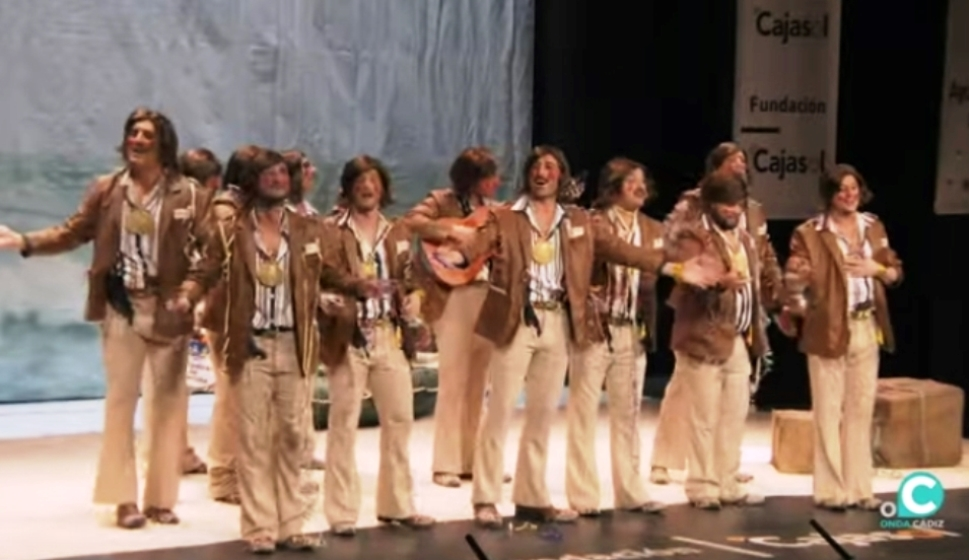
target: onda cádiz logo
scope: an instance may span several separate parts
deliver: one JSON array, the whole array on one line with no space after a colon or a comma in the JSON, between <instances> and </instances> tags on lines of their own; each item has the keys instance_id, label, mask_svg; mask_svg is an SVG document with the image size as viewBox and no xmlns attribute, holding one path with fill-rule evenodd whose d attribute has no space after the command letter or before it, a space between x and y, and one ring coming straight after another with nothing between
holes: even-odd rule
<instances>
[{"instance_id":1,"label":"onda c\u00e1diz logo","mask_svg":"<svg viewBox=\"0 0 969 560\"><path fill-rule=\"evenodd\" d=\"M895 502L887 501L880 506L881 521L879 526L883 529L944 529L944 520L931 518L940 511L945 499L945 491L941 482L937 477L930 473L922 471L918 471L910 474L904 478L899 486Z\"/></svg>"}]
</instances>

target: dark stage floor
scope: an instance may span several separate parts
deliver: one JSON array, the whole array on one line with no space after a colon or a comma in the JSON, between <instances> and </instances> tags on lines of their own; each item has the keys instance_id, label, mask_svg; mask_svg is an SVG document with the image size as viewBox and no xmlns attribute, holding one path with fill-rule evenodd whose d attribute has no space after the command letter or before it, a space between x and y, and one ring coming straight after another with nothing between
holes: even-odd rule
<instances>
[{"instance_id":1,"label":"dark stage floor","mask_svg":"<svg viewBox=\"0 0 969 560\"><path fill-rule=\"evenodd\" d=\"M595 520L585 520L557 532L534 528L511 527L507 531L491 532L477 529L470 520L442 523L432 530L418 533L396 528L362 529L354 539L338 539L327 535L327 545L315 554L277 553L275 557L318 557L330 560L455 560L476 558L465 538L470 532L491 560L633 560L651 558L694 557L698 560L740 560L746 558L817 560L838 560L840 555L817 534L809 522L812 518L837 539L849 555L858 560L881 558L897 560L964 560L969 539L961 535L969 531L969 490L948 490L945 504L932 523L943 522L943 530L881 530L879 513L859 512L836 513L817 511L807 497L771 497L763 507L704 512L682 505L672 506L660 517L616 513ZM228 560L252 558L239 541L206 546L84 557L88 559L136 560ZM881 496L893 500L896 496Z\"/></svg>"}]
</instances>

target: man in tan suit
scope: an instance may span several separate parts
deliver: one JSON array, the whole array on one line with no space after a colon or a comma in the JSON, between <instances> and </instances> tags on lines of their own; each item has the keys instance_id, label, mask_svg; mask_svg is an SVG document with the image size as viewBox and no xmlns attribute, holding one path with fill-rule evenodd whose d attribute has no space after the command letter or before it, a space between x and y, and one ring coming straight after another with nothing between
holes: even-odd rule
<instances>
[{"instance_id":1,"label":"man in tan suit","mask_svg":"<svg viewBox=\"0 0 969 560\"><path fill-rule=\"evenodd\" d=\"M679 283L675 286L669 302L675 313L671 344L676 357L677 368L689 394L689 439L686 492L691 504L702 509L719 509L722 504L755 505L763 502L763 498L746 492L737 480L744 427L749 406L751 359L762 356L767 346L765 326L762 320L761 288L765 278L753 236L738 225L744 214L745 181L734 173L718 172L707 176L701 183L699 205L680 202L666 221L667 238L664 243L670 259L685 259L699 256L717 264L726 272L725 281L715 290L699 290Z\"/></svg>"},{"instance_id":2,"label":"man in tan suit","mask_svg":"<svg viewBox=\"0 0 969 560\"><path fill-rule=\"evenodd\" d=\"M379 160L362 154L344 165L340 180L342 197L348 202L348 210L332 220L339 232L334 244L350 275L380 282L386 289L381 295L357 302L347 301L338 306L326 305L321 327L326 334L322 341L322 358L327 367L331 402L328 423L326 470L324 478L324 511L333 533L339 536L353 536L359 515L361 492L356 462L355 442L365 390L371 390L380 423L380 454L376 495L376 513L379 522L417 529L430 527L435 520L415 511L409 449L410 435L414 419L412 379L409 358L413 358L413 348L404 337L408 320L413 322L417 304L406 299L415 297L416 288L410 274L410 234L402 223L391 224L380 211L392 201L391 178Z\"/></svg>"},{"instance_id":3,"label":"man in tan suit","mask_svg":"<svg viewBox=\"0 0 969 560\"><path fill-rule=\"evenodd\" d=\"M165 115L146 109L135 110L125 122L122 151L125 162L124 169L94 180L76 212L61 225L22 235L0 225L0 248L19 249L23 257L61 254L93 242L93 261L88 275L89 291L85 315L88 320L101 323L103 356L106 376L105 423L94 494L95 503L115 505L117 526L130 529L143 527L148 519L161 524L179 523L172 507L177 502L187 401L186 373L188 336L194 327L191 312L170 312L161 303L174 294L189 271L199 229L196 216L205 211L207 202L200 186L177 171L178 139L173 125ZM147 417L147 428L152 434L143 499L144 514L139 508L134 429L134 416L141 389L142 374L146 366L151 369L151 412Z\"/></svg>"},{"instance_id":4,"label":"man in tan suit","mask_svg":"<svg viewBox=\"0 0 969 560\"><path fill-rule=\"evenodd\" d=\"M648 498L640 473L640 439L638 425L646 366L645 348L655 345L656 275L609 263L599 257L594 264L592 288L598 307L602 330L590 330L590 336L597 339L586 347L573 349L569 368L568 431L566 469L566 490L571 507L587 518L600 514L600 490L596 459L595 439L600 399L604 382L608 398L612 476L615 508L624 510L651 513L660 512L662 505ZM624 241L636 247L663 248L663 224L638 212L650 195L645 166L625 158L615 158L607 163L601 174L593 219Z\"/></svg>"},{"instance_id":5,"label":"man in tan suit","mask_svg":"<svg viewBox=\"0 0 969 560\"><path fill-rule=\"evenodd\" d=\"M850 507L876 511L882 503L872 493L871 435L879 365L879 350L893 351L894 342L885 289L899 283L903 277L902 263L890 245L884 225L876 216L858 211L872 196L861 174L849 165L839 164L829 171L821 182L821 195L826 211L797 227L791 241L791 255L787 263L790 301L785 314L796 318L792 333L799 338L799 347L807 356L814 416L814 500L819 507L837 511Z\"/></svg>"},{"instance_id":6,"label":"man in tan suit","mask_svg":"<svg viewBox=\"0 0 969 560\"><path fill-rule=\"evenodd\" d=\"M650 478L654 484L668 484L670 480L669 470L685 470L689 443L689 396L684 382L675 369L665 390L654 439ZM782 284L780 266L767 231L767 219L762 204L747 196L745 203L745 212L742 216L740 226L753 236L763 273L764 280L761 286L764 296L761 301L769 302L777 300L777 294ZM736 143L724 142L713 149L707 157L706 166L707 173L720 172L733 173L749 181L749 171L745 153ZM683 193L680 203L700 207L700 192L698 188ZM737 481L745 483L753 479L748 473L739 472ZM769 313L780 309L767 309Z\"/></svg>"},{"instance_id":7,"label":"man in tan suit","mask_svg":"<svg viewBox=\"0 0 969 560\"><path fill-rule=\"evenodd\" d=\"M201 323L205 333L216 378L208 453L209 465L209 495L214 500L231 504L240 504L240 499L235 465L238 443L239 410L236 395L225 367L225 338L222 333L227 331L225 310L226 287L220 282L210 291L202 305L203 309ZM227 162L221 190L217 191L212 200L211 214L231 216L241 211L244 201L238 185L255 181L253 162L262 149L253 145L246 145L235 150Z\"/></svg>"},{"instance_id":8,"label":"man in tan suit","mask_svg":"<svg viewBox=\"0 0 969 560\"><path fill-rule=\"evenodd\" d=\"M421 267L414 268L425 295L421 311L424 320L433 330L438 351L439 383L434 419L435 429L432 466L434 483L446 487L459 487L462 480L470 480L474 461L474 450L487 381L486 374L492 350L490 343L474 333L474 323L487 294L488 268L484 268L472 283L451 290ZM493 205L493 198L499 184L498 163L491 151L482 147L473 147L464 150L453 162L450 170L451 188L434 190L404 217L408 227L420 235L434 235L438 219L467 217L476 209Z\"/></svg>"},{"instance_id":9,"label":"man in tan suit","mask_svg":"<svg viewBox=\"0 0 969 560\"><path fill-rule=\"evenodd\" d=\"M206 190L206 197L210 198L220 188L221 180L222 166L215 154L206 148L195 148L182 153L178 161L179 169L183 176L194 180ZM181 466L183 475L207 474L207 465L189 444L188 433L188 422L186 421L182 435L183 447ZM143 401L142 413L146 421L151 415L151 405L154 399L151 393L154 388L150 368L146 368L143 379L142 395ZM147 466L148 460L148 450L151 449L149 423L144 421L145 429L142 434L143 441L141 446L142 464Z\"/></svg>"},{"instance_id":10,"label":"man in tan suit","mask_svg":"<svg viewBox=\"0 0 969 560\"><path fill-rule=\"evenodd\" d=\"M315 373L318 362L318 332L314 323L322 287L338 290L360 297L368 295L367 283L347 277L324 244L329 240L320 221L287 210L286 203L291 186L281 154L261 149L252 162L251 174L240 185L242 209L234 213L226 206L216 206L207 227L203 257L172 307L189 310L220 280L225 290L224 306L211 311L224 317L225 367L239 407L239 442L236 464L241 502L241 533L254 553L268 553L280 546L287 549L308 550L318 547L320 539L301 533L308 508L300 492L300 470L305 439L304 394L308 386L303 377Z\"/></svg>"},{"instance_id":11,"label":"man in tan suit","mask_svg":"<svg viewBox=\"0 0 969 560\"><path fill-rule=\"evenodd\" d=\"M570 181L566 157L556 148L544 146L535 148L527 159L524 171L525 181L521 196L511 207L492 209L487 224L476 232L454 227L445 235L464 248L460 256L442 249L434 258L459 266L483 254L494 253L486 301L477 319L476 332L496 345L489 369L491 391L479 435L475 464L472 499L477 523L487 527L501 527L501 518L495 506L500 501L506 435L520 391L525 390L525 420L520 441L513 493L516 517L530 521L567 523L576 520L577 512L553 508L546 484L548 437L566 376L569 348L582 349L601 337L599 315L590 298L591 271L596 258L658 274L661 270L703 285L718 278L695 262L681 264L665 263L662 249L638 248L622 241L601 223L594 222L586 211L574 206L565 207L558 201L562 186Z\"/></svg>"}]
</instances>

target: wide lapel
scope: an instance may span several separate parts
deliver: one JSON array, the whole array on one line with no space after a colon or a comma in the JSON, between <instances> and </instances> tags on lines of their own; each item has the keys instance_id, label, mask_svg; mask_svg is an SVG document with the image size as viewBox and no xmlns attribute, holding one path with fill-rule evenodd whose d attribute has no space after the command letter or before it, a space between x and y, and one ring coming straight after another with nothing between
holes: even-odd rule
<instances>
[{"instance_id":1,"label":"wide lapel","mask_svg":"<svg viewBox=\"0 0 969 560\"><path fill-rule=\"evenodd\" d=\"M844 255L838 243L836 234L832 232L828 226L827 217L820 217L817 228L819 229L818 234L830 254L842 276L846 275L844 264Z\"/></svg>"},{"instance_id":2,"label":"wide lapel","mask_svg":"<svg viewBox=\"0 0 969 560\"><path fill-rule=\"evenodd\" d=\"M728 272L732 270L733 263L728 250L724 239L714 228L713 224L711 224L708 218L704 215L702 218L702 227L705 229L707 236Z\"/></svg>"},{"instance_id":3,"label":"wide lapel","mask_svg":"<svg viewBox=\"0 0 969 560\"><path fill-rule=\"evenodd\" d=\"M566 210L562 219L557 227L559 228L560 249L562 253L563 277L563 288L569 288L572 269L572 263L574 262L572 236L574 224L571 215ZM590 232L583 232L583 235L589 235ZM581 225L577 227L585 227Z\"/></svg>"},{"instance_id":4,"label":"wide lapel","mask_svg":"<svg viewBox=\"0 0 969 560\"><path fill-rule=\"evenodd\" d=\"M294 307L298 301L296 293L303 284L306 272L305 263L305 248L308 242L307 235L307 221L297 212L288 212L289 236L287 240L289 251L290 266L291 272L290 276L291 286L294 293Z\"/></svg>"},{"instance_id":5,"label":"wide lapel","mask_svg":"<svg viewBox=\"0 0 969 560\"><path fill-rule=\"evenodd\" d=\"M344 253L352 275L355 277L361 277L361 263L358 243L355 235L347 223L341 219L338 223L339 230Z\"/></svg>"},{"instance_id":6,"label":"wide lapel","mask_svg":"<svg viewBox=\"0 0 969 560\"><path fill-rule=\"evenodd\" d=\"M120 249L122 225L122 219L125 201L125 187L122 183L123 171L116 176L110 179L114 184L108 197L103 204L102 210L108 221L108 245L110 248L110 258L113 262L117 253Z\"/></svg>"},{"instance_id":7,"label":"wide lapel","mask_svg":"<svg viewBox=\"0 0 969 560\"><path fill-rule=\"evenodd\" d=\"M255 225L250 211L245 211L236 222L235 227L235 250L240 253L252 279L255 280L256 276L256 247L254 231Z\"/></svg>"},{"instance_id":8,"label":"wide lapel","mask_svg":"<svg viewBox=\"0 0 969 560\"><path fill-rule=\"evenodd\" d=\"M166 174L162 188L162 197L157 238L159 255L169 255L168 246L171 241L171 237L169 233L173 220L175 202L182 193L185 188L185 181L176 180L176 176L172 174Z\"/></svg>"},{"instance_id":9,"label":"wide lapel","mask_svg":"<svg viewBox=\"0 0 969 560\"><path fill-rule=\"evenodd\" d=\"M519 243L525 278L528 279L530 264L532 261L532 244L533 228L526 212L524 211L514 211L517 217L515 221L516 231Z\"/></svg>"},{"instance_id":10,"label":"wide lapel","mask_svg":"<svg viewBox=\"0 0 969 560\"><path fill-rule=\"evenodd\" d=\"M755 288L754 292L756 298L757 296L760 276L759 273L760 268L759 257L756 248L756 244L753 235L746 231L740 232L741 241L746 252L746 258L748 265L748 272L750 280Z\"/></svg>"}]
</instances>

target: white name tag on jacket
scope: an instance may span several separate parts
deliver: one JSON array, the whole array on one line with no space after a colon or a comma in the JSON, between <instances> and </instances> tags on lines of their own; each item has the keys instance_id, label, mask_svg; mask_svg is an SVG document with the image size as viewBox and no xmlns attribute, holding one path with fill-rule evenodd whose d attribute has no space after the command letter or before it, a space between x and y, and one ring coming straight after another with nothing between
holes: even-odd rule
<instances>
[{"instance_id":1,"label":"white name tag on jacket","mask_svg":"<svg viewBox=\"0 0 969 560\"><path fill-rule=\"evenodd\" d=\"M571 227L571 225L568 229L568 238L573 239L581 237L585 234L585 230L583 226Z\"/></svg>"},{"instance_id":2,"label":"white name tag on jacket","mask_svg":"<svg viewBox=\"0 0 969 560\"><path fill-rule=\"evenodd\" d=\"M889 246L889 242L887 238L882 238L880 241L880 246L883 248L888 248Z\"/></svg>"},{"instance_id":3,"label":"white name tag on jacket","mask_svg":"<svg viewBox=\"0 0 969 560\"><path fill-rule=\"evenodd\" d=\"M768 235L767 234L767 228L766 224L760 226L757 231L757 235L762 236Z\"/></svg>"},{"instance_id":4,"label":"white name tag on jacket","mask_svg":"<svg viewBox=\"0 0 969 560\"><path fill-rule=\"evenodd\" d=\"M409 249L409 242L405 240L400 240L396 242L396 253L406 253Z\"/></svg>"},{"instance_id":5,"label":"white name tag on jacket","mask_svg":"<svg viewBox=\"0 0 969 560\"><path fill-rule=\"evenodd\" d=\"M653 240L652 247L654 250L657 249L662 249L664 246L664 241L662 237L658 237Z\"/></svg>"},{"instance_id":6,"label":"white name tag on jacket","mask_svg":"<svg viewBox=\"0 0 969 560\"><path fill-rule=\"evenodd\" d=\"M191 209L187 208L178 208L173 211L175 221L176 220L182 221L190 219L192 214Z\"/></svg>"},{"instance_id":7,"label":"white name tag on jacket","mask_svg":"<svg viewBox=\"0 0 969 560\"><path fill-rule=\"evenodd\" d=\"M304 255L316 255L320 253L320 248L317 242L312 242L304 245Z\"/></svg>"}]
</instances>

